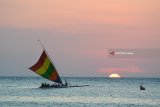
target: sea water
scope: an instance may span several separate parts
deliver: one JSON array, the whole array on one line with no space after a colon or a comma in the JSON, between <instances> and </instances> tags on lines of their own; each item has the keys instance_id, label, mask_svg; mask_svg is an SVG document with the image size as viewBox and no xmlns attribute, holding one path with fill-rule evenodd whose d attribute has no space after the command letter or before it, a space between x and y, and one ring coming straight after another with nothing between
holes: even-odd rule
<instances>
[{"instance_id":1,"label":"sea water","mask_svg":"<svg viewBox=\"0 0 160 107\"><path fill-rule=\"evenodd\" d=\"M61 88L45 89L41 89L37 88L41 85L42 82L52 83L47 80L40 77L0 77L0 107L160 107L160 78L118 78L120 79L93 77L68 77L66 78L68 82L72 85L81 85L88 84L91 86L83 87ZM147 89L143 91L138 88L140 84L141 84ZM64 78L61 79L64 80Z\"/></svg>"}]
</instances>

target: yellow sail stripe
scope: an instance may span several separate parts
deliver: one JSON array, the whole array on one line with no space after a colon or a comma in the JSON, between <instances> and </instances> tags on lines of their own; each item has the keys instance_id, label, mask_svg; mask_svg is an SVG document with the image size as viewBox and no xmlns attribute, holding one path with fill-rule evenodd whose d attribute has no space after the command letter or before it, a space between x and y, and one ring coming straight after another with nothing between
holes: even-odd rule
<instances>
[{"instance_id":1,"label":"yellow sail stripe","mask_svg":"<svg viewBox=\"0 0 160 107\"><path fill-rule=\"evenodd\" d=\"M50 61L48 57L45 59L45 61L41 67L35 72L40 75L44 74L47 70L51 62Z\"/></svg>"}]
</instances>

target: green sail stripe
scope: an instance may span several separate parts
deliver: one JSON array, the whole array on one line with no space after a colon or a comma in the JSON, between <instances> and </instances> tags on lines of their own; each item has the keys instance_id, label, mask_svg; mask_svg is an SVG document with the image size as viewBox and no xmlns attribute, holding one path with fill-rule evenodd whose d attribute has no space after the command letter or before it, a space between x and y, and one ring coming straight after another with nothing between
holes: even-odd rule
<instances>
[{"instance_id":1,"label":"green sail stripe","mask_svg":"<svg viewBox=\"0 0 160 107\"><path fill-rule=\"evenodd\" d=\"M52 74L55 70L54 66L52 64L51 62L47 70L44 74L40 75L42 76L48 79L49 79Z\"/></svg>"}]
</instances>

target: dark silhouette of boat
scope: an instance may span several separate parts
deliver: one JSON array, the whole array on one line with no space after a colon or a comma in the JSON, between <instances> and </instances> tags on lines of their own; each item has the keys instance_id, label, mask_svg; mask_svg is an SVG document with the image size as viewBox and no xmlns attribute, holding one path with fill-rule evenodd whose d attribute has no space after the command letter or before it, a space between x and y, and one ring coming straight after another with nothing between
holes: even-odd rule
<instances>
[{"instance_id":1,"label":"dark silhouette of boat","mask_svg":"<svg viewBox=\"0 0 160 107\"><path fill-rule=\"evenodd\" d=\"M140 85L140 90L145 90L145 88L144 87Z\"/></svg>"},{"instance_id":2,"label":"dark silhouette of boat","mask_svg":"<svg viewBox=\"0 0 160 107\"><path fill-rule=\"evenodd\" d=\"M88 85L70 85L65 78L65 83L63 83L60 77L56 68L48 54L41 42L39 41L42 47L43 47L43 51L39 59L36 64L35 64L31 67L29 69L41 76L45 78L46 79L53 81L54 83L50 85L51 84L44 83L43 82L39 88L45 88L43 89L50 88L61 88L76 87L81 87L90 86Z\"/></svg>"},{"instance_id":3,"label":"dark silhouette of boat","mask_svg":"<svg viewBox=\"0 0 160 107\"><path fill-rule=\"evenodd\" d=\"M61 84L55 84L49 85L51 84L42 83L42 84L39 88L45 89L46 88L63 88L76 87L81 87L90 86L88 85L67 85L63 84L65 85Z\"/></svg>"}]
</instances>

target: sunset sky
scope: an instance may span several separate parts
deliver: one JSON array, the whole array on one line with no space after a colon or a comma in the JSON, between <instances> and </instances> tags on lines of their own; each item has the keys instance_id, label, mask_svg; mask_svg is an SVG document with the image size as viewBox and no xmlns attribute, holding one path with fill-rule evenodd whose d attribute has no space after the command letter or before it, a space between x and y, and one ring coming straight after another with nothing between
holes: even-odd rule
<instances>
[{"instance_id":1,"label":"sunset sky","mask_svg":"<svg viewBox=\"0 0 160 107\"><path fill-rule=\"evenodd\" d=\"M42 42L57 68L61 76L69 76L106 77L113 73L117 73L124 77L160 77L160 58L140 58L132 59L134 58L116 59L108 58L107 50L112 48L121 49L160 49L160 0L0 0L0 76L37 76L33 72L28 69L31 66L37 61L42 52L42 48L37 41L39 38Z\"/></svg>"}]
</instances>

